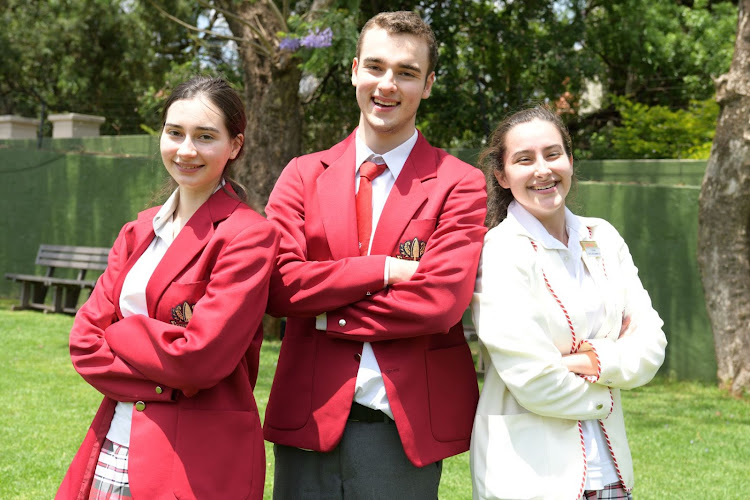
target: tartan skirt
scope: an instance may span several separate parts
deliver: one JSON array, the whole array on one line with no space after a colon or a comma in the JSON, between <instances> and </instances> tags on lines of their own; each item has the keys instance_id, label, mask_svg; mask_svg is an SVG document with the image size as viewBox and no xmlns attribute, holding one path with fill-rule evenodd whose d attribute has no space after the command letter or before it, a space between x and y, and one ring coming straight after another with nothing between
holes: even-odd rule
<instances>
[{"instance_id":1,"label":"tartan skirt","mask_svg":"<svg viewBox=\"0 0 750 500\"><path fill-rule=\"evenodd\" d=\"M607 485L602 490L586 490L580 499L591 500L632 500L632 495L625 490L622 484L618 482Z\"/></svg>"},{"instance_id":2,"label":"tartan skirt","mask_svg":"<svg viewBox=\"0 0 750 500\"><path fill-rule=\"evenodd\" d=\"M114 443L108 439L105 439L98 458L89 500L131 500L128 476L128 447Z\"/></svg>"}]
</instances>

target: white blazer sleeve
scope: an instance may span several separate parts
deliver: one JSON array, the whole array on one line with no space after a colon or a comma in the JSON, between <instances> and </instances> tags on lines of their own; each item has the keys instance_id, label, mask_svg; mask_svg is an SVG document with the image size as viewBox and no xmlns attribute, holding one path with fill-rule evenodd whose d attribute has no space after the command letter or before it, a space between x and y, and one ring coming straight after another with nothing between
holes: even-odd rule
<instances>
[{"instance_id":1,"label":"white blazer sleeve","mask_svg":"<svg viewBox=\"0 0 750 500\"><path fill-rule=\"evenodd\" d=\"M495 369L518 403L531 412L544 416L573 419L603 419L609 415L613 404L609 389L605 386L593 384L581 377L568 371L562 362L562 353L554 343L545 315L549 312L539 306L539 294L547 292L534 275L533 250L525 253L513 236L504 238L494 230L485 241L472 305L473 317L477 332L491 359L491 369ZM558 335L569 335L565 332Z\"/></svg>"},{"instance_id":2,"label":"white blazer sleeve","mask_svg":"<svg viewBox=\"0 0 750 500\"><path fill-rule=\"evenodd\" d=\"M638 270L634 264L627 245L613 227L607 224L600 230L613 233L605 235L618 251L612 254L617 260L619 267L617 278L624 289L624 316L629 316L631 321L629 327L620 339L605 338L588 340L597 353L601 366L601 372L596 383L625 390L644 385L652 379L664 360L667 341L662 328L663 322L652 306L651 301L638 276Z\"/></svg>"}]
</instances>

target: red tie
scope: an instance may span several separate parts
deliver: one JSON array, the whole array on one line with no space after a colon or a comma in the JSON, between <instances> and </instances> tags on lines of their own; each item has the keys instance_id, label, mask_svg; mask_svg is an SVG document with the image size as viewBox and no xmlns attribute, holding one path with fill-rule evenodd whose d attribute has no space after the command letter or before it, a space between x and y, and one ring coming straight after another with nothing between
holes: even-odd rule
<instances>
[{"instance_id":1,"label":"red tie","mask_svg":"<svg viewBox=\"0 0 750 500\"><path fill-rule=\"evenodd\" d=\"M369 249L370 239L372 231L372 188L371 181L383 173L387 168L386 164L376 164L367 160L360 167L360 182L358 191L356 195L356 204L359 246L360 251L360 255L367 255Z\"/></svg>"}]
</instances>

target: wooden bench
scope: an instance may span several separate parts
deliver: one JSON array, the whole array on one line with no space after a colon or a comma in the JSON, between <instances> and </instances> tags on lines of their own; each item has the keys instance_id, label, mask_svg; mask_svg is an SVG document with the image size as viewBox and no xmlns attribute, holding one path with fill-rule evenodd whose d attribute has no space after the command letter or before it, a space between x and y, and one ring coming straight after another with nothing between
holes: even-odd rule
<instances>
[{"instance_id":1,"label":"wooden bench","mask_svg":"<svg viewBox=\"0 0 750 500\"><path fill-rule=\"evenodd\" d=\"M21 284L20 304L12 306L12 310L27 309L34 309L46 312L75 314L78 309L77 303L82 290L94 288L95 280L85 279L87 271L92 270L102 271L106 268L109 248L101 247L65 246L41 244L39 248L35 263L39 266L47 267L44 276L23 274L6 273L5 277ZM77 276L73 278L55 277L54 273L57 268L77 270ZM51 305L46 303L47 294L50 287L52 291Z\"/></svg>"}]
</instances>

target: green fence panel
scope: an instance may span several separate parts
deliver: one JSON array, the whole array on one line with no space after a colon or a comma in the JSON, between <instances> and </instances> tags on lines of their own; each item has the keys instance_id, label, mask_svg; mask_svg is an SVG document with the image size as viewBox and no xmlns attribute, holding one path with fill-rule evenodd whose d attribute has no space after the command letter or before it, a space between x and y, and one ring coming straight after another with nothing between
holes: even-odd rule
<instances>
[{"instance_id":1,"label":"green fence panel","mask_svg":"<svg viewBox=\"0 0 750 500\"><path fill-rule=\"evenodd\" d=\"M664 329L669 341L666 360L661 372L683 379L715 380L716 366L712 334L706 311L696 257L699 188L580 182L577 190L576 199L579 214L604 218L615 226L628 244L640 277L665 325Z\"/></svg>"},{"instance_id":2,"label":"green fence panel","mask_svg":"<svg viewBox=\"0 0 750 500\"><path fill-rule=\"evenodd\" d=\"M35 143L31 149L0 148L0 209L6 215L0 223L5 240L0 249L0 275L9 272L32 273L43 271L35 268L34 262L37 249L40 243L67 245L110 246L124 223L136 217L138 212L149 206L154 195L164 183L166 174L160 160L151 155L114 155L38 150ZM3 278L0 282L0 296L14 296L19 286Z\"/></svg>"},{"instance_id":3,"label":"green fence panel","mask_svg":"<svg viewBox=\"0 0 750 500\"><path fill-rule=\"evenodd\" d=\"M154 197L167 177L158 154L158 139L150 136L104 137L79 139L45 139L41 150L35 141L0 140L0 209L5 215L0 224L5 243L0 246L0 272L38 272L33 263L39 243L105 246L111 245L122 225L135 217L139 211L155 203ZM683 379L715 380L716 367L712 337L706 313L695 255L697 235L697 200L705 163L700 161L614 161L576 162L576 170L580 181L574 195L573 210L580 214L601 217L612 223L622 234L630 248L642 280L663 320L670 344L662 372ZM0 282L0 296L16 296L18 286L3 278ZM451 150L454 154L471 163L476 163L478 150Z\"/></svg>"}]
</instances>

